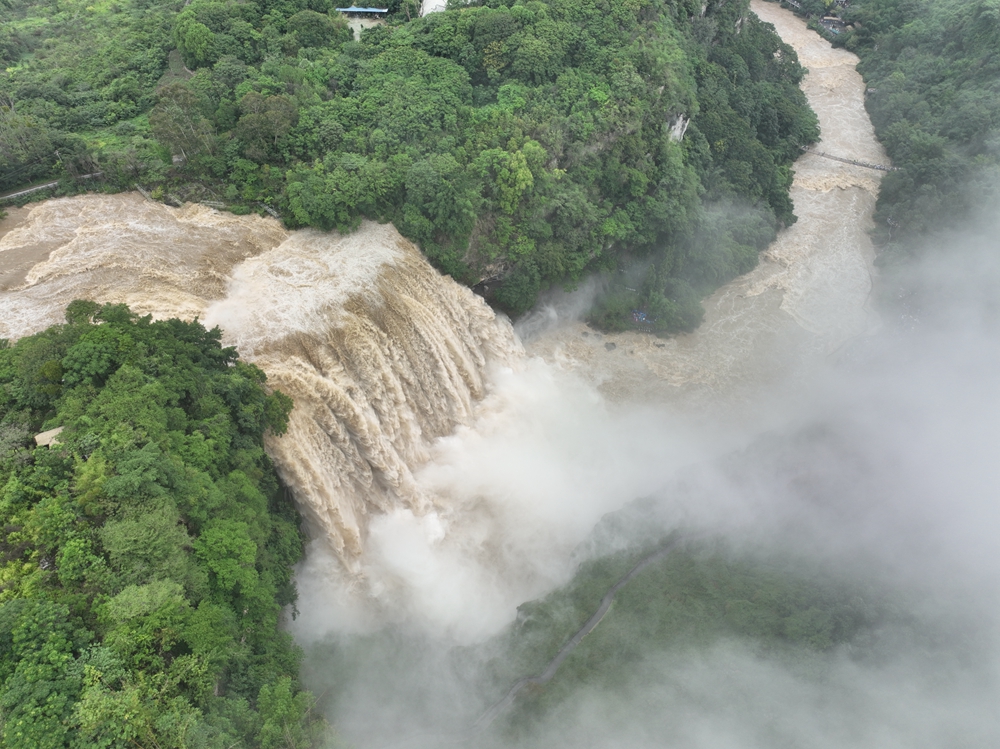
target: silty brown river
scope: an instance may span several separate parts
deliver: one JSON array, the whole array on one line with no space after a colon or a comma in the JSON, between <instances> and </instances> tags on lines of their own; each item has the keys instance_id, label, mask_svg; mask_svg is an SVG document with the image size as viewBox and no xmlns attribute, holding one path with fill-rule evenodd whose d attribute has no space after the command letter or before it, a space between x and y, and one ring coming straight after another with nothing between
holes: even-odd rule
<instances>
[{"instance_id":1,"label":"silty brown river","mask_svg":"<svg viewBox=\"0 0 1000 749\"><path fill-rule=\"evenodd\" d=\"M348 238L311 231L287 232L275 219L225 214L199 205L175 209L128 194L80 196L14 209L0 225L0 337L17 338L61 321L63 307L75 297L127 303L136 311L159 317L200 318L223 328L224 340L260 366L297 401L290 436L268 444L284 479L292 488L312 525L348 569L362 556L369 519L394 510L460 512L461 503L420 486L413 473L432 458L434 440L458 427L474 426L478 402L489 389L490 366L517 367L525 355L509 327L468 291L436 273L392 227L368 223ZM874 251L867 235L881 173L805 153L796 163L792 197L799 220L763 253L758 269L718 290L705 304L706 320L697 332L665 341L637 333L601 336L577 321L559 324L527 338L527 352L592 384L612 403L659 403L708 421L758 423L789 384L806 379L846 342L873 329L877 322L869 306ZM887 163L863 107L864 86L851 53L835 49L779 5L753 0L752 10L775 27L809 71L802 86L818 117L823 138L817 150L857 161Z\"/></svg>"},{"instance_id":2,"label":"silty brown river","mask_svg":"<svg viewBox=\"0 0 1000 749\"><path fill-rule=\"evenodd\" d=\"M695 412L740 409L746 418L760 417L760 393L806 376L850 339L873 330L878 321L869 304L872 281L874 250L868 234L882 172L833 161L808 152L797 160L791 193L798 222L783 232L763 254L757 269L721 288L705 302L705 322L693 333L664 341L636 332L597 337L582 324L566 325L527 341L528 351L576 371L594 383L610 400L666 401ZM784 41L794 48L808 73L801 85L820 122L821 140L814 149L850 160L881 164L889 163L864 109L864 82L855 69L857 57L830 44L806 27L805 21L774 3L752 0L751 8L762 20L773 24Z\"/></svg>"}]
</instances>

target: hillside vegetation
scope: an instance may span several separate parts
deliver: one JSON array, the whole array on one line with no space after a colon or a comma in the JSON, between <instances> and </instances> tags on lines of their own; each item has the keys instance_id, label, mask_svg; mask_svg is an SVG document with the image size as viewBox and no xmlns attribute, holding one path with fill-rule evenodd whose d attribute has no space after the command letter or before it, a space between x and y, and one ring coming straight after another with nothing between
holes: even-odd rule
<instances>
[{"instance_id":1,"label":"hillside vegetation","mask_svg":"<svg viewBox=\"0 0 1000 749\"><path fill-rule=\"evenodd\" d=\"M611 273L617 291L594 318L609 328L631 323L630 308L643 308L652 330L688 330L700 321L699 297L752 266L778 226L794 221L788 190L797 149L817 138L816 121L797 85L803 73L794 53L741 2L678 0L490 0L411 20L413 8L395 3L388 24L368 30L356 42L329 0L258 0L254 2L115 0L94 5L7 0L0 49L8 73L0 77L0 190L51 174L102 172L106 187L129 190L138 181L163 198L172 194L221 201L240 212L271 205L289 225L351 230L363 216L392 221L442 270L482 291L490 301L514 315L526 310L542 288L600 269Z\"/></svg>"},{"instance_id":2,"label":"hillside vegetation","mask_svg":"<svg viewBox=\"0 0 1000 749\"><path fill-rule=\"evenodd\" d=\"M281 392L266 393L263 373L219 345L219 331L176 320L152 322L120 306L75 302L66 310L67 323L9 345L0 340L0 657L0 744L9 749L128 747L295 747L308 745L315 732L306 717L311 698L297 688L299 655L289 636L278 629L281 608L295 601L292 568L302 551L297 515L261 446L263 431L283 432L292 403ZM51 446L34 446L37 431L63 427Z\"/></svg>"},{"instance_id":3,"label":"hillside vegetation","mask_svg":"<svg viewBox=\"0 0 1000 749\"><path fill-rule=\"evenodd\" d=\"M997 200L1000 159L1000 6L993 0L854 0L839 13L850 26L845 32L831 38L834 43L845 47L861 57L859 69L868 84L866 106L878 137L899 171L889 173L882 181L876 216L881 263L890 267L906 262L927 235L964 228L981 208Z\"/></svg>"},{"instance_id":4,"label":"hillside vegetation","mask_svg":"<svg viewBox=\"0 0 1000 749\"><path fill-rule=\"evenodd\" d=\"M649 664L668 657L680 658L686 653L705 654L722 643L737 644L758 657L819 678L845 652L860 660L871 654L879 629L902 621L897 601L873 584L848 580L819 565L775 551L738 554L721 542L682 543L619 590L609 611L562 664L550 683L523 690L508 712L499 718L494 728L510 745L530 744L540 725L568 704L578 703L599 690L631 690L646 677ZM635 548L584 563L571 583L539 600L520 605L516 622L495 640L487 672L498 697L520 678L541 673L546 664L598 608L601 598L631 567L656 549L655 545ZM652 688L662 674L645 686Z\"/></svg>"}]
</instances>

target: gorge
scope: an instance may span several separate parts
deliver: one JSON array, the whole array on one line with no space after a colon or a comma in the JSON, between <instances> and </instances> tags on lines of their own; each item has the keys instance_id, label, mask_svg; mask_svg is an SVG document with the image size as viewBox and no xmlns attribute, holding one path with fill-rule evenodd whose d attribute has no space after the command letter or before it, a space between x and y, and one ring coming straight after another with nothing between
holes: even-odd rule
<instances>
[{"instance_id":1,"label":"gorge","mask_svg":"<svg viewBox=\"0 0 1000 749\"><path fill-rule=\"evenodd\" d=\"M289 435L270 441L270 450L314 531L356 575L369 515L404 509L422 515L432 508L446 510L441 497L414 481L412 472L428 461L432 441L474 423L476 404L488 393L488 368L524 367L524 356L509 327L466 290L439 276L391 226L366 223L358 232L342 237L307 231L288 232L270 218L230 216L198 205L174 209L132 195L91 195L43 203L8 219L0 248L8 262L0 336L16 338L60 321L62 308L75 297L127 304L137 313L199 320L224 330L224 342L267 371L270 383L296 400ZM865 234L877 187L876 174L806 154L797 163L792 196L801 219L766 252L758 269L718 291L707 303L707 320L697 332L662 342L642 333L586 337L583 324L555 325L539 336L528 331L529 353L583 374L614 401L679 404L690 411L727 408L756 389L785 381L793 367L806 367L873 325L867 306L872 250ZM833 50L774 5L756 2L753 9L793 43L811 73L802 85L820 118L824 148L861 161L885 160L861 108L862 83L847 52ZM630 497L597 503L603 512Z\"/></svg>"},{"instance_id":2,"label":"gorge","mask_svg":"<svg viewBox=\"0 0 1000 749\"><path fill-rule=\"evenodd\" d=\"M201 206L169 208L133 194L77 196L18 209L0 225L0 337L18 338L60 321L67 302L79 298L126 303L137 313L202 320L296 401L287 434L268 437L267 449L305 517L313 541L299 571L299 615L288 627L307 650L302 676L345 741L358 746L438 746L444 733L457 734L506 690L505 647L546 612L523 604L598 572L587 566L680 528L718 536L735 549L720 565L736 566L741 553L777 548L877 586L918 591L860 639L799 660L780 646L732 636L654 652L608 684L598 676L529 696L525 715L472 743L477 746L663 746L667 734L684 746L988 746L997 736L996 564L990 558L998 403L989 386L998 353L972 302L957 315L965 331L931 328L909 339L879 321L871 301L874 250L868 237L880 174L806 153L797 160L791 194L799 220L763 253L759 267L713 293L698 331L664 340L639 332L600 335L574 317L589 289L555 295L514 327L464 287L437 273L391 225L366 222L353 235L286 230L270 218L226 215ZM795 48L809 73L802 86L822 126L819 150L856 161L887 162L864 111L864 87L851 54L833 48L776 4L753 0L751 8ZM583 644L616 654L621 644L598 639L631 604L622 601Z\"/></svg>"}]
</instances>

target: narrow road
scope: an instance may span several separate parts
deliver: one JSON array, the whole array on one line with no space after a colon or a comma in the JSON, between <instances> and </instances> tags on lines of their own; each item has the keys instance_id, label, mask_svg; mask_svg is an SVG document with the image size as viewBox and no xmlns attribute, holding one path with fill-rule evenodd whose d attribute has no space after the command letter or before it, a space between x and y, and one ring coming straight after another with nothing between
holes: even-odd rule
<instances>
[{"instance_id":1,"label":"narrow road","mask_svg":"<svg viewBox=\"0 0 1000 749\"><path fill-rule=\"evenodd\" d=\"M509 708L520 691L528 685L544 685L552 679L563 662L582 641L584 637L593 631L607 613L618 591L646 568L667 556L677 545L679 537L674 537L659 549L643 559L621 578L606 592L597 610L563 646L540 674L523 678L514 684L504 697L488 709L476 722L470 732L473 735L485 729L498 717Z\"/></svg>"},{"instance_id":2,"label":"narrow road","mask_svg":"<svg viewBox=\"0 0 1000 749\"><path fill-rule=\"evenodd\" d=\"M517 681L500 700L487 709L467 730L459 734L443 735L421 734L387 746L382 749L400 749L421 744L432 739L439 744L461 744L472 740L486 729L511 706L519 693L528 685L540 686L549 682L569 655L577 648L584 638L597 627L609 610L617 593L646 568L665 558L675 550L681 539L678 534L668 540L659 548L641 560L607 590L595 612L563 646L538 675L525 677Z\"/></svg>"},{"instance_id":3,"label":"narrow road","mask_svg":"<svg viewBox=\"0 0 1000 749\"><path fill-rule=\"evenodd\" d=\"M0 202L30 194L55 187L59 185L59 181L57 180L18 191L0 195ZM78 179L89 179L102 176L101 172L88 174L79 176Z\"/></svg>"},{"instance_id":4,"label":"narrow road","mask_svg":"<svg viewBox=\"0 0 1000 749\"><path fill-rule=\"evenodd\" d=\"M0 201L2 201L30 194L55 187L60 183L58 181L55 181L39 185L26 189L10 193L4 195L0 195Z\"/></svg>"}]
</instances>

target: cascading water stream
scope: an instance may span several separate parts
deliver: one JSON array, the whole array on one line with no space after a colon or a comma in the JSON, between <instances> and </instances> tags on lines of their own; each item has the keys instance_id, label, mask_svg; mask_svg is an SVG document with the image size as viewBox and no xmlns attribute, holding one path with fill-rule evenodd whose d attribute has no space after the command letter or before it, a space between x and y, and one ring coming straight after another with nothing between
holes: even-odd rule
<instances>
[{"instance_id":1,"label":"cascading water stream","mask_svg":"<svg viewBox=\"0 0 1000 749\"><path fill-rule=\"evenodd\" d=\"M59 322L66 304L77 297L130 305L133 311L158 317L202 318L209 327L221 326L225 342L267 372L270 384L292 396L296 403L286 436L268 439L268 448L317 536L323 537L345 566L356 570L369 514L403 507L422 515L435 504L414 482L412 470L425 462L431 441L473 421L475 403L487 393L487 366L510 364L522 355L511 328L470 291L435 272L417 250L390 226L367 223L349 237L312 231L285 232L275 220L224 215L196 205L177 210L145 201L137 195L93 196L48 201L31 209L19 225L0 239L0 259L17 256L22 265L8 264L7 290L0 292L0 337L17 338Z\"/></svg>"},{"instance_id":2,"label":"cascading water stream","mask_svg":"<svg viewBox=\"0 0 1000 749\"><path fill-rule=\"evenodd\" d=\"M635 333L600 338L575 322L532 336L528 349L546 362L528 361L510 327L467 289L440 275L390 226L367 223L349 237L312 231L287 232L273 219L223 214L200 205L173 209L132 194L59 199L16 211L0 228L0 336L15 338L60 322L65 305L76 297L127 304L137 313L200 319L223 328L224 342L258 365L297 403L286 436L268 440L269 451L326 551L315 547L301 584L349 571L348 580L367 579L364 590L387 601L404 598L436 628L485 612L465 633L472 637L502 625L518 603L542 592L571 572L570 552L603 513L661 486L672 466L684 462L691 434L669 429L647 407L658 403L699 416L724 413L726 423L757 416L769 406L763 394L874 324L867 307L872 249L866 233L878 185L878 174L806 153L797 163L792 195L800 220L767 250L758 269L718 290L706 303L706 323L694 334L664 341ZM822 124L822 150L859 161L886 162L863 110L863 86L852 55L829 45L776 5L754 0L753 10L776 26L811 71L802 85ZM580 380L592 382L610 403L642 405L643 413L609 410ZM504 370L512 366L527 373L518 379ZM448 605L447 589L464 607Z\"/></svg>"}]
</instances>

